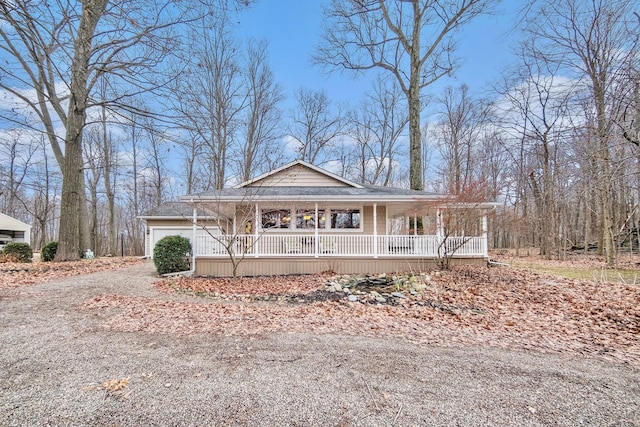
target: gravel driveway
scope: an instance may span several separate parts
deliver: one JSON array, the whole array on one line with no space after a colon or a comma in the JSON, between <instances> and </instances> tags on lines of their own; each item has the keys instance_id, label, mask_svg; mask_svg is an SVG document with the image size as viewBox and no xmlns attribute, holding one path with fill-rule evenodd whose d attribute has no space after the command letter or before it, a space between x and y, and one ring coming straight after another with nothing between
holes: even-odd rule
<instances>
[{"instance_id":1,"label":"gravel driveway","mask_svg":"<svg viewBox=\"0 0 640 427\"><path fill-rule=\"evenodd\" d=\"M486 348L457 348L421 347L401 341L331 335L281 334L236 338L207 335L177 336L106 331L98 311L83 309L85 302L101 294L148 296L161 299L183 297L162 295L149 286L154 279L150 262L113 272L103 272L20 288L0 290L0 425L163 425L365 426L416 425L487 426L593 425L640 426L640 370L629 365L570 356L515 352ZM126 387L116 390L118 382Z\"/></svg>"}]
</instances>

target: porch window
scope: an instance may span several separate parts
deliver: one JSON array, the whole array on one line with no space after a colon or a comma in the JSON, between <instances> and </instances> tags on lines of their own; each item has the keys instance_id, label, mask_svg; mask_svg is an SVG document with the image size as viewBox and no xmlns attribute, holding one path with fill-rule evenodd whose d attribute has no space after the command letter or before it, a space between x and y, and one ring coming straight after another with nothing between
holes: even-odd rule
<instances>
[{"instance_id":1,"label":"porch window","mask_svg":"<svg viewBox=\"0 0 640 427\"><path fill-rule=\"evenodd\" d=\"M337 210L331 209L331 229L355 229L360 228L360 224L361 216L359 209L345 209Z\"/></svg>"},{"instance_id":2,"label":"porch window","mask_svg":"<svg viewBox=\"0 0 640 427\"><path fill-rule=\"evenodd\" d=\"M290 228L291 218L291 211L288 209L283 209L271 210L263 209L262 212L262 219L261 217L262 228L265 229L277 228L286 229Z\"/></svg>"},{"instance_id":3,"label":"porch window","mask_svg":"<svg viewBox=\"0 0 640 427\"><path fill-rule=\"evenodd\" d=\"M296 213L296 229L315 229L316 218L316 214L315 209L298 209ZM320 211L320 217L318 225L318 228L325 228L325 219L324 212Z\"/></svg>"}]
</instances>

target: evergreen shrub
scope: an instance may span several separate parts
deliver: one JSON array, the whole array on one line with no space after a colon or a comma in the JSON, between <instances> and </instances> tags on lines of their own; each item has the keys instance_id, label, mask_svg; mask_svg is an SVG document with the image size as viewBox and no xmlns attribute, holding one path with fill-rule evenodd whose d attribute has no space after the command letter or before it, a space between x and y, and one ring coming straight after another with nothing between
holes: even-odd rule
<instances>
[{"instance_id":1,"label":"evergreen shrub","mask_svg":"<svg viewBox=\"0 0 640 427\"><path fill-rule=\"evenodd\" d=\"M191 243L187 238L177 235L173 235L164 237L157 242L154 248L153 260L159 275L184 271L188 271L190 268L189 260L191 252Z\"/></svg>"},{"instance_id":2,"label":"evergreen shrub","mask_svg":"<svg viewBox=\"0 0 640 427\"><path fill-rule=\"evenodd\" d=\"M13 258L18 262L27 263L32 261L33 255L32 249L28 243L18 242L10 242L5 245L3 252L6 255Z\"/></svg>"},{"instance_id":3,"label":"evergreen shrub","mask_svg":"<svg viewBox=\"0 0 640 427\"><path fill-rule=\"evenodd\" d=\"M58 242L56 241L52 241L47 244L42 248L41 253L41 260L45 262L50 262L51 260L52 262L55 257L57 250L58 246Z\"/></svg>"}]
</instances>

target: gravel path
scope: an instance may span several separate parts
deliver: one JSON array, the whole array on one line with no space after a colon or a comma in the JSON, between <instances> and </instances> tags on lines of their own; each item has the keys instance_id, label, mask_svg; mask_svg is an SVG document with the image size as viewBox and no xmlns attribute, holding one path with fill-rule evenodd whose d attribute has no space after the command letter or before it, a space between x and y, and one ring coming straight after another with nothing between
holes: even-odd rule
<instances>
[{"instance_id":1,"label":"gravel path","mask_svg":"<svg viewBox=\"0 0 640 427\"><path fill-rule=\"evenodd\" d=\"M84 302L102 294L134 295L165 299L183 297L158 294L152 287L152 265L148 263L116 271L96 273L38 285L0 291L0 426L52 425L186 425L343 426L436 425L455 426L640 425L640 370L623 364L569 356L516 352L486 348L419 347L400 341L330 335L280 334L242 338L213 336L176 336L106 331L99 311L83 309ZM113 393L102 386L106 381L128 379L127 387Z\"/></svg>"}]
</instances>

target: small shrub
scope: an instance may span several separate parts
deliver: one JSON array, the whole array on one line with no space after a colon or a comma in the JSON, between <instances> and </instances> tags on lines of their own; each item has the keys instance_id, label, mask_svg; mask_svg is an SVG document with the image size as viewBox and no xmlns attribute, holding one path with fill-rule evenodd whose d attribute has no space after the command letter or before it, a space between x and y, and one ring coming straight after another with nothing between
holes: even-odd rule
<instances>
[{"instance_id":1,"label":"small shrub","mask_svg":"<svg viewBox=\"0 0 640 427\"><path fill-rule=\"evenodd\" d=\"M5 246L3 251L5 255L10 256L14 256L18 263L19 262L27 263L32 261L33 255L32 249L29 244L20 242L10 242Z\"/></svg>"},{"instance_id":2,"label":"small shrub","mask_svg":"<svg viewBox=\"0 0 640 427\"><path fill-rule=\"evenodd\" d=\"M56 241L52 241L47 244L42 248L41 253L41 260L45 262L50 262L51 260L52 262L55 257L57 250L58 246L58 242Z\"/></svg>"},{"instance_id":3,"label":"small shrub","mask_svg":"<svg viewBox=\"0 0 640 427\"><path fill-rule=\"evenodd\" d=\"M179 235L166 236L159 240L155 245L153 258L158 274L164 274L185 271L190 269L189 257L191 253L191 244L189 240Z\"/></svg>"}]
</instances>

